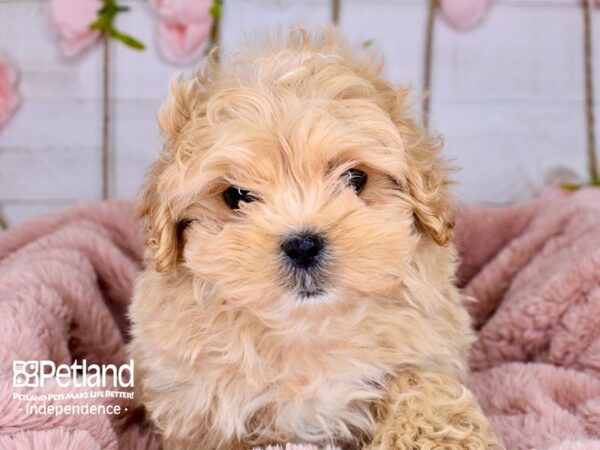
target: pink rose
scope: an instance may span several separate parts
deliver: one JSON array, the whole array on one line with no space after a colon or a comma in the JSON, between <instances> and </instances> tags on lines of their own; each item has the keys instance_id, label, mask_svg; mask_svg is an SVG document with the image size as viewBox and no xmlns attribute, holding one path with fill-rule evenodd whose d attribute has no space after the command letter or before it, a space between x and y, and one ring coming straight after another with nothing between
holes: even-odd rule
<instances>
[{"instance_id":1,"label":"pink rose","mask_svg":"<svg viewBox=\"0 0 600 450\"><path fill-rule=\"evenodd\" d=\"M467 29L473 27L482 19L492 0L441 0L441 11L444 18L450 25L457 29Z\"/></svg>"},{"instance_id":2,"label":"pink rose","mask_svg":"<svg viewBox=\"0 0 600 450\"><path fill-rule=\"evenodd\" d=\"M59 32L61 41L61 49L66 56L75 56L95 42L99 36L99 32L89 28L90 24L95 21L102 6L101 0L51 0L51 12L52 20Z\"/></svg>"},{"instance_id":3,"label":"pink rose","mask_svg":"<svg viewBox=\"0 0 600 450\"><path fill-rule=\"evenodd\" d=\"M209 10L213 2L212 0L151 0L151 4L159 17L158 36L158 47L163 57L170 62L178 64L186 64L198 59L201 55L209 39L212 25L212 17Z\"/></svg>"},{"instance_id":4,"label":"pink rose","mask_svg":"<svg viewBox=\"0 0 600 450\"><path fill-rule=\"evenodd\" d=\"M18 77L16 72L6 59L0 57L0 128L2 128L14 114L20 102L20 99L17 90Z\"/></svg>"}]
</instances>

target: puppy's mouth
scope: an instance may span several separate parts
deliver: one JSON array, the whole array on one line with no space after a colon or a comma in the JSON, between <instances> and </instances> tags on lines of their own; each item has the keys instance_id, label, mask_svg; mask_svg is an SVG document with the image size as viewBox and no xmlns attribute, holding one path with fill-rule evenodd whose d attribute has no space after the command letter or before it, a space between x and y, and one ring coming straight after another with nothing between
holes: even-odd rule
<instances>
[{"instance_id":1,"label":"puppy's mouth","mask_svg":"<svg viewBox=\"0 0 600 450\"><path fill-rule=\"evenodd\" d=\"M309 299L325 295L326 291L324 289L317 287L318 288L304 289L299 289L297 292L298 297L303 300L305 299Z\"/></svg>"},{"instance_id":2,"label":"puppy's mouth","mask_svg":"<svg viewBox=\"0 0 600 450\"><path fill-rule=\"evenodd\" d=\"M292 271L287 273L285 284L298 300L313 300L326 295L329 286L324 276L319 271L315 270L309 273L302 271Z\"/></svg>"}]
</instances>

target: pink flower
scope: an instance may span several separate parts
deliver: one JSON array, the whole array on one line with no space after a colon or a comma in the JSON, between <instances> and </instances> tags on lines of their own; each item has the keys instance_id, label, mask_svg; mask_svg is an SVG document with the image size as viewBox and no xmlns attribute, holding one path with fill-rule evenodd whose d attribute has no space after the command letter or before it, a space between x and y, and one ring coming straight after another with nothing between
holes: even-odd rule
<instances>
[{"instance_id":1,"label":"pink flower","mask_svg":"<svg viewBox=\"0 0 600 450\"><path fill-rule=\"evenodd\" d=\"M0 57L0 128L2 128L14 114L20 102L20 99L17 90L18 77L16 72L6 59Z\"/></svg>"},{"instance_id":2,"label":"pink flower","mask_svg":"<svg viewBox=\"0 0 600 450\"><path fill-rule=\"evenodd\" d=\"M492 0L441 0L441 9L442 15L450 25L457 29L466 29L475 26L482 19Z\"/></svg>"},{"instance_id":3,"label":"pink flower","mask_svg":"<svg viewBox=\"0 0 600 450\"><path fill-rule=\"evenodd\" d=\"M96 20L98 13L102 6L101 0L51 0L51 12L52 20L59 32L61 40L61 49L66 56L75 56L95 42L99 36L99 32L89 28L90 24Z\"/></svg>"},{"instance_id":4,"label":"pink flower","mask_svg":"<svg viewBox=\"0 0 600 450\"><path fill-rule=\"evenodd\" d=\"M170 62L178 64L186 64L198 59L201 55L209 39L212 25L212 17L209 11L213 0L151 0L151 4L159 17L158 38L158 47L163 57Z\"/></svg>"}]
</instances>

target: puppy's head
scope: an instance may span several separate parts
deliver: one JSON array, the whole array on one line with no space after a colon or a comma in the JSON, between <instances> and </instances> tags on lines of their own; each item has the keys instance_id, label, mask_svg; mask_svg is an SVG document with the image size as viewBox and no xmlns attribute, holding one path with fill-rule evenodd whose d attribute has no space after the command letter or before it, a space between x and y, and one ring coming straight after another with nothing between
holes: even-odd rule
<instances>
[{"instance_id":1,"label":"puppy's head","mask_svg":"<svg viewBox=\"0 0 600 450\"><path fill-rule=\"evenodd\" d=\"M427 248L441 249L449 243L452 225L452 212L444 166L437 157L438 147L409 116L405 91L397 90L379 77L379 67L357 61L332 30L313 40L300 30L286 38L219 64L209 61L198 75L189 80L178 79L171 85L171 97L160 113L160 123L167 140L161 158L153 165L143 191L141 211L147 225L149 254L156 271L171 275L192 274L210 298L266 316L270 313L277 316L305 305L336 305L343 308L370 299L398 295L410 266L430 264L419 259Z\"/></svg>"}]
</instances>

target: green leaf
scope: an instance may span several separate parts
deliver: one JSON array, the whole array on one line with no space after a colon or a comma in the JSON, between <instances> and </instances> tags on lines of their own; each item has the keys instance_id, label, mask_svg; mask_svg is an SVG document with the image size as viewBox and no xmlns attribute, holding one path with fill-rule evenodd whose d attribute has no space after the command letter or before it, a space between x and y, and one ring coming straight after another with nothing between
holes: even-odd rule
<instances>
[{"instance_id":1,"label":"green leaf","mask_svg":"<svg viewBox=\"0 0 600 450\"><path fill-rule=\"evenodd\" d=\"M560 183L560 187L566 190L573 191L575 191L585 187L600 187L600 179L595 179L597 180L592 180L589 184L587 183L578 184L574 183Z\"/></svg>"},{"instance_id":2,"label":"green leaf","mask_svg":"<svg viewBox=\"0 0 600 450\"><path fill-rule=\"evenodd\" d=\"M372 39L368 39L362 42L363 49L364 48L369 48L373 46L374 42L374 40Z\"/></svg>"},{"instance_id":3,"label":"green leaf","mask_svg":"<svg viewBox=\"0 0 600 450\"><path fill-rule=\"evenodd\" d=\"M103 18L98 18L97 20L89 25L89 28L93 30L97 30L101 31L104 29Z\"/></svg>"},{"instance_id":4,"label":"green leaf","mask_svg":"<svg viewBox=\"0 0 600 450\"><path fill-rule=\"evenodd\" d=\"M98 12L98 16L96 20L89 25L89 28L100 32L106 34L112 38L121 42L128 46L137 50L144 50L145 46L142 42L133 37L114 28L114 21L117 14L128 11L129 11L130 7L119 5L116 0L102 0L102 7Z\"/></svg>"},{"instance_id":5,"label":"green leaf","mask_svg":"<svg viewBox=\"0 0 600 450\"><path fill-rule=\"evenodd\" d=\"M209 7L209 11L215 22L219 21L221 17L222 5L222 0L213 0L213 2L210 8Z\"/></svg>"},{"instance_id":6,"label":"green leaf","mask_svg":"<svg viewBox=\"0 0 600 450\"><path fill-rule=\"evenodd\" d=\"M562 189L570 191L575 191L580 189L583 185L572 183L571 183L564 182L559 185Z\"/></svg>"},{"instance_id":7,"label":"green leaf","mask_svg":"<svg viewBox=\"0 0 600 450\"><path fill-rule=\"evenodd\" d=\"M121 32L113 28L108 32L111 37L123 43L131 48L138 50L144 50L145 46L142 42L131 36Z\"/></svg>"}]
</instances>

